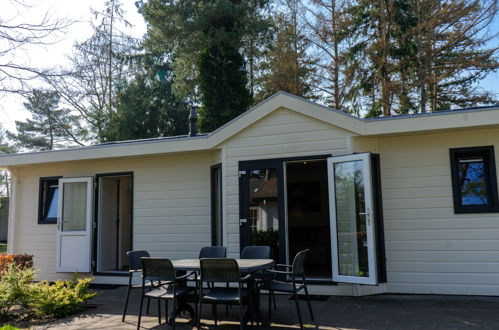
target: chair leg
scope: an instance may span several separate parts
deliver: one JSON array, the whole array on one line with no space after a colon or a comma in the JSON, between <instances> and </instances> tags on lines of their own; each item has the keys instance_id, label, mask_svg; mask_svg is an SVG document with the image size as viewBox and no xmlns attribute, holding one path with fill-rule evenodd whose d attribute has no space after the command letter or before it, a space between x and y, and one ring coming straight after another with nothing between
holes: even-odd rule
<instances>
[{"instance_id":1,"label":"chair leg","mask_svg":"<svg viewBox=\"0 0 499 330\"><path fill-rule=\"evenodd\" d=\"M275 293L276 292L272 291L272 297L273 299L274 311L278 310L277 309L276 304L276 300Z\"/></svg>"},{"instance_id":2,"label":"chair leg","mask_svg":"<svg viewBox=\"0 0 499 330\"><path fill-rule=\"evenodd\" d=\"M131 284L129 284L127 290L126 298L123 310L122 322L126 321L125 320L126 313L129 301L130 294L131 290Z\"/></svg>"},{"instance_id":3,"label":"chair leg","mask_svg":"<svg viewBox=\"0 0 499 330\"><path fill-rule=\"evenodd\" d=\"M271 290L269 290L268 295L269 295L268 308L269 306L268 311L268 317L270 321L271 318L272 306L271 302L272 304L272 294L273 294Z\"/></svg>"},{"instance_id":4,"label":"chair leg","mask_svg":"<svg viewBox=\"0 0 499 330\"><path fill-rule=\"evenodd\" d=\"M165 313L166 317L165 318L167 326L169 321L168 305L168 300L165 300Z\"/></svg>"},{"instance_id":5,"label":"chair leg","mask_svg":"<svg viewBox=\"0 0 499 330\"><path fill-rule=\"evenodd\" d=\"M143 307L143 302L144 298L142 295L141 298L139 312L137 328L137 330L141 329L140 328L141 319Z\"/></svg>"},{"instance_id":6,"label":"chair leg","mask_svg":"<svg viewBox=\"0 0 499 330\"><path fill-rule=\"evenodd\" d=\"M300 329L303 329L303 326L301 314L299 305L297 292L294 293L294 298L297 310L297 312L299 320L300 325Z\"/></svg>"},{"instance_id":7,"label":"chair leg","mask_svg":"<svg viewBox=\"0 0 499 330\"><path fill-rule=\"evenodd\" d=\"M157 299L158 303L158 321L160 325L161 323L161 299L159 298Z\"/></svg>"},{"instance_id":8,"label":"chair leg","mask_svg":"<svg viewBox=\"0 0 499 330\"><path fill-rule=\"evenodd\" d=\"M309 295L308 290L306 285L304 285L305 292L310 315L312 321L316 321L314 319L314 317L312 309Z\"/></svg>"},{"instance_id":9,"label":"chair leg","mask_svg":"<svg viewBox=\"0 0 499 330\"><path fill-rule=\"evenodd\" d=\"M198 329L201 329L200 322L201 324L201 319L202 303L200 299L198 309L197 321L197 325Z\"/></svg>"},{"instance_id":10,"label":"chair leg","mask_svg":"<svg viewBox=\"0 0 499 330\"><path fill-rule=\"evenodd\" d=\"M244 328L244 319L243 321L244 316L244 312L243 307L242 300L240 297L239 302L240 325L240 329L243 330Z\"/></svg>"},{"instance_id":11,"label":"chair leg","mask_svg":"<svg viewBox=\"0 0 499 330\"><path fill-rule=\"evenodd\" d=\"M213 304L212 307L212 311L214 316L215 326L217 326L218 317L217 308L218 307L217 304Z\"/></svg>"},{"instance_id":12,"label":"chair leg","mask_svg":"<svg viewBox=\"0 0 499 330\"><path fill-rule=\"evenodd\" d=\"M149 315L150 311L150 298L148 297L146 312L147 315Z\"/></svg>"},{"instance_id":13,"label":"chair leg","mask_svg":"<svg viewBox=\"0 0 499 330\"><path fill-rule=\"evenodd\" d=\"M173 306L172 308L173 312L173 316L172 321L173 329L175 329L176 323L176 317L177 303L177 299L174 295L173 302Z\"/></svg>"}]
</instances>

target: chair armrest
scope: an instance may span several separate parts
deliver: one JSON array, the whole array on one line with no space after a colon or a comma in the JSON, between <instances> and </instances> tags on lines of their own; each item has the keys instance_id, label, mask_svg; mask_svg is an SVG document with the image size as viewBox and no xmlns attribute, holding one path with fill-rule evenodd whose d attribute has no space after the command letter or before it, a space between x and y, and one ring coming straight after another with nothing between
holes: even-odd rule
<instances>
[{"instance_id":1,"label":"chair armrest","mask_svg":"<svg viewBox=\"0 0 499 330\"><path fill-rule=\"evenodd\" d=\"M271 270L270 270L267 272L278 274L292 275L294 273L287 271Z\"/></svg>"},{"instance_id":2,"label":"chair armrest","mask_svg":"<svg viewBox=\"0 0 499 330\"><path fill-rule=\"evenodd\" d=\"M240 280L241 282L245 282L249 280L250 278L251 280L252 274L247 274L247 275L241 278Z\"/></svg>"},{"instance_id":3,"label":"chair armrest","mask_svg":"<svg viewBox=\"0 0 499 330\"><path fill-rule=\"evenodd\" d=\"M195 272L192 272L188 273L178 277L176 277L176 280L180 280L185 279L194 274L195 274Z\"/></svg>"},{"instance_id":4,"label":"chair armrest","mask_svg":"<svg viewBox=\"0 0 499 330\"><path fill-rule=\"evenodd\" d=\"M292 265L282 264L278 264L277 263L276 268L290 268L294 267Z\"/></svg>"}]
</instances>

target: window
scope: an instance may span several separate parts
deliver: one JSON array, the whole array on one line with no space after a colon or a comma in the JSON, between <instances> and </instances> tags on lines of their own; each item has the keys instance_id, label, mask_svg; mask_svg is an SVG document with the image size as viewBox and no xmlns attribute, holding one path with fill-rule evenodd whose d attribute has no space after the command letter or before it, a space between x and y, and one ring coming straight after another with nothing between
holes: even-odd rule
<instances>
[{"instance_id":1,"label":"window","mask_svg":"<svg viewBox=\"0 0 499 330\"><path fill-rule=\"evenodd\" d=\"M452 182L453 186L454 208L455 213L499 212L499 208L497 188L496 172L493 146L461 148L450 149Z\"/></svg>"},{"instance_id":2,"label":"window","mask_svg":"<svg viewBox=\"0 0 499 330\"><path fill-rule=\"evenodd\" d=\"M58 182L60 177L47 177L43 178L40 178L39 197L38 220L38 224L53 224L57 222L58 210L58 203L59 187Z\"/></svg>"},{"instance_id":3,"label":"window","mask_svg":"<svg viewBox=\"0 0 499 330\"><path fill-rule=\"evenodd\" d=\"M212 230L211 234L212 238L212 246L223 246L223 230L222 203L222 179L221 164L218 164L211 167L211 198L212 220Z\"/></svg>"}]
</instances>

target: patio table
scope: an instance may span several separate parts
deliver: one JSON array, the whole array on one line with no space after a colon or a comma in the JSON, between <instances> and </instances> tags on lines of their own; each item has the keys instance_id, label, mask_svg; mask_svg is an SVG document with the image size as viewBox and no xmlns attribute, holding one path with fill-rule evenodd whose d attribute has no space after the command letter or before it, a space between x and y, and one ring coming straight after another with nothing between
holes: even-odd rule
<instances>
[{"instance_id":1,"label":"patio table","mask_svg":"<svg viewBox=\"0 0 499 330\"><path fill-rule=\"evenodd\" d=\"M253 273L269 269L273 266L275 260L269 259L236 259L241 273ZM200 271L200 259L181 259L179 260L172 260L173 265L176 270L183 271Z\"/></svg>"},{"instance_id":2,"label":"patio table","mask_svg":"<svg viewBox=\"0 0 499 330\"><path fill-rule=\"evenodd\" d=\"M249 274L264 271L270 268L274 265L274 259L235 259L238 264L241 273ZM173 265L176 270L181 271L187 271L185 272L193 271L200 272L200 259L181 259L179 260L172 260ZM179 304L179 309L176 311L178 315L183 311L188 311L192 315L195 313L191 306L184 302ZM255 289L253 283L251 282L252 287L250 291L253 292L252 297L253 305L259 313L258 293ZM245 314L245 323L247 323L249 315Z\"/></svg>"}]
</instances>

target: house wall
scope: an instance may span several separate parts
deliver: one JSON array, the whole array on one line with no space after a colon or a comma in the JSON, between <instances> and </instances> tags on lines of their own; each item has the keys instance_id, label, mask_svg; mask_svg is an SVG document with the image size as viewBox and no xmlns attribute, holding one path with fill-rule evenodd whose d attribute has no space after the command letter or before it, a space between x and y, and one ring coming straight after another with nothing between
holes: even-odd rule
<instances>
[{"instance_id":1,"label":"house wall","mask_svg":"<svg viewBox=\"0 0 499 330\"><path fill-rule=\"evenodd\" d=\"M404 136L382 137L375 139L360 139L353 143L355 152L371 151L380 153L387 270L387 292L400 293L417 293L499 295L499 213L454 214L449 149L453 148L490 145L495 145L496 168L499 169L499 131L495 129L482 129Z\"/></svg>"},{"instance_id":2,"label":"house wall","mask_svg":"<svg viewBox=\"0 0 499 330\"><path fill-rule=\"evenodd\" d=\"M38 192L39 176L59 176L69 177L92 176L103 173L134 171L134 197L133 248L138 250L146 249L154 256L174 258L197 258L200 248L211 244L210 229L210 166L212 162L212 153L198 153L189 155L170 155L166 157L158 157L127 159L115 159L52 164L15 168L17 191L14 252L34 254L35 267L38 271L38 278L51 280L67 277L72 274L55 274L56 250L56 224L37 225Z\"/></svg>"},{"instance_id":3,"label":"house wall","mask_svg":"<svg viewBox=\"0 0 499 330\"><path fill-rule=\"evenodd\" d=\"M239 256L240 247L239 242L239 184L238 173L240 161L278 158L327 154L341 155L346 153L347 147L347 139L352 133L342 129L286 109L279 109L258 121L220 146L225 150L227 200L226 207L226 213L228 228L228 255L235 257Z\"/></svg>"}]
</instances>

